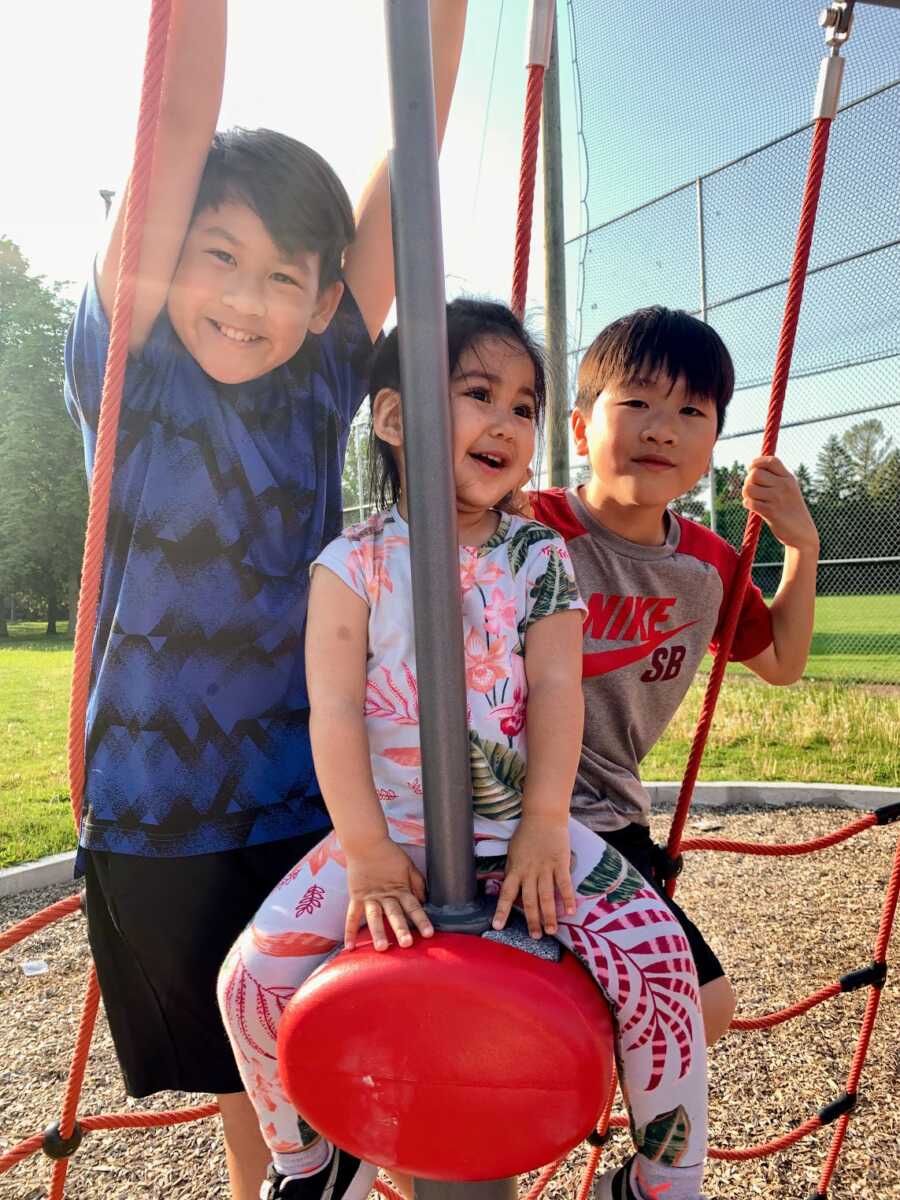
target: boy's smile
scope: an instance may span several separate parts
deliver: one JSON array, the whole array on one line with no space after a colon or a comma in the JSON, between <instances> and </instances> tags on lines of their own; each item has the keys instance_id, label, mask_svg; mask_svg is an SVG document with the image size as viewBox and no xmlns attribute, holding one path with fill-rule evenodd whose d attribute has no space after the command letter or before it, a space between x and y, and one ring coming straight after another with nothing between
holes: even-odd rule
<instances>
[{"instance_id":1,"label":"boy's smile","mask_svg":"<svg viewBox=\"0 0 900 1200\"><path fill-rule=\"evenodd\" d=\"M221 383L236 384L257 378L288 361L301 346L308 332L321 333L327 326L341 296L342 285L336 283L319 294L318 254L301 251L287 257L272 239L261 219L247 205L228 201L216 209L205 209L196 216L187 235L169 293L168 310L174 329L192 356L209 375Z\"/></svg>"},{"instance_id":2,"label":"boy's smile","mask_svg":"<svg viewBox=\"0 0 900 1200\"><path fill-rule=\"evenodd\" d=\"M577 408L571 416L577 452L590 459L591 475L583 496L609 528L631 540L655 544L664 540L663 515L669 502L691 489L706 472L717 434L716 405L711 398L689 395L683 376L673 382L667 375L638 379L609 385L598 395L589 414Z\"/></svg>"}]
</instances>

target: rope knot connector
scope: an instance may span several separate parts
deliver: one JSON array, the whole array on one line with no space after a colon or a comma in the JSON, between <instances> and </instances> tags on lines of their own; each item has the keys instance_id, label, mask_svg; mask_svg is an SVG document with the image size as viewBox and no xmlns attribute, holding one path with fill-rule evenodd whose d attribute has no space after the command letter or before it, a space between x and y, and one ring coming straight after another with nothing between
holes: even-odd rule
<instances>
[{"instance_id":1,"label":"rope knot connector","mask_svg":"<svg viewBox=\"0 0 900 1200\"><path fill-rule=\"evenodd\" d=\"M607 1145L611 1138L612 1134L612 1129L609 1125L606 1130L602 1133L595 1129L590 1132L584 1140L589 1145L594 1148L602 1148Z\"/></svg>"},{"instance_id":2,"label":"rope knot connector","mask_svg":"<svg viewBox=\"0 0 900 1200\"><path fill-rule=\"evenodd\" d=\"M76 1152L80 1145L83 1137L83 1131L78 1122L74 1122L71 1135L65 1139L61 1134L60 1121L55 1121L44 1130L41 1149L50 1159L59 1160L69 1158Z\"/></svg>"},{"instance_id":3,"label":"rope knot connector","mask_svg":"<svg viewBox=\"0 0 900 1200\"><path fill-rule=\"evenodd\" d=\"M822 1126L830 1124L840 1117L853 1112L857 1105L858 1099L858 1094L845 1091L837 1098L819 1109L818 1115Z\"/></svg>"}]
</instances>

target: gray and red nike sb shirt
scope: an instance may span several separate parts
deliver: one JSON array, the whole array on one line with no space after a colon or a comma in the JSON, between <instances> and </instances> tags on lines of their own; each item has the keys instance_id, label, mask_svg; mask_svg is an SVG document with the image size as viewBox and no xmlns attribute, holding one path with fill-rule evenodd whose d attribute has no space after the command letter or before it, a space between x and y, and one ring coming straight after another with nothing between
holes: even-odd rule
<instances>
[{"instance_id":1,"label":"gray and red nike sb shirt","mask_svg":"<svg viewBox=\"0 0 900 1200\"><path fill-rule=\"evenodd\" d=\"M724 621L723 605L739 560L733 547L707 528L669 511L666 541L657 547L637 544L612 533L593 518L573 489L551 489L530 493L535 517L565 537L580 592L587 606L583 642L584 738L572 805L572 816L599 833L649 821L649 798L639 778L639 764L665 730L686 693L708 647L714 650ZM730 657L741 662L762 652L772 641L771 616L758 588L750 584L745 597Z\"/></svg>"}]
</instances>

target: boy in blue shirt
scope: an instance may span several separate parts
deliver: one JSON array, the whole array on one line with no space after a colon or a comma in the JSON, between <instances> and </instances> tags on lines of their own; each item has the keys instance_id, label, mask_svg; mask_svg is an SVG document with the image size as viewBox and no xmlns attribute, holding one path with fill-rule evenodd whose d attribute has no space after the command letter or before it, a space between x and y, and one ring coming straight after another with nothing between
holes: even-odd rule
<instances>
[{"instance_id":1,"label":"boy in blue shirt","mask_svg":"<svg viewBox=\"0 0 900 1200\"><path fill-rule=\"evenodd\" d=\"M309 564L341 528L341 472L350 424L367 391L367 361L394 294L386 165L375 171L355 216L339 179L320 155L290 138L267 130L215 133L224 77L226 0L192 0L174 5L164 92L138 279L118 440L87 718L85 803L77 864L86 877L89 935L113 1038L129 1094L140 1097L163 1089L214 1092L220 1102L234 1200L257 1197L269 1156L235 1066L215 1000L216 973L230 945L276 882L319 840L328 823L311 764L303 646ZM87 470L91 471L123 224L121 211L74 319L66 350L66 403L83 432ZM431 0L438 135L443 135L462 45L466 0ZM307 1180L310 1200L329 1187L335 1200L352 1184L352 1163L333 1180L328 1167Z\"/></svg>"}]
</instances>

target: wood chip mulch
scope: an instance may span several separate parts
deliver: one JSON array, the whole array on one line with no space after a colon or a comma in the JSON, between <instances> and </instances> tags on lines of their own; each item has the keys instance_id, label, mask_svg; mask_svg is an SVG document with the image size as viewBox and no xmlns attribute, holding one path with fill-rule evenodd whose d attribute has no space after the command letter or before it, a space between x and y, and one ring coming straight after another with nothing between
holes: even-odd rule
<instances>
[{"instance_id":1,"label":"wood chip mulch","mask_svg":"<svg viewBox=\"0 0 900 1200\"><path fill-rule=\"evenodd\" d=\"M740 1015L755 1015L780 1008L868 962L898 836L898 826L869 830L832 850L789 860L718 854L694 854L679 883L678 898L718 951L738 991ZM727 1147L744 1146L777 1137L841 1094L853 1052L867 992L839 996L791 1023L768 1032L727 1035L710 1053L711 1143ZM76 913L0 956L0 1153L57 1119L82 1000L87 961L84 922ZM65 1196L73 1200L224 1200L228 1193L218 1121L210 1120L159 1130L89 1134L72 1162ZM879 1016L862 1079L860 1099L829 1194L830 1200L900 1200L900 980L895 968L882 992ZM814 1192L833 1126L770 1158L744 1163L709 1162L704 1189L710 1200L765 1197L775 1200L803 1200ZM685 835L777 842L807 840L848 823L856 813L806 809L770 812L696 810ZM101 1010L80 1110L91 1114L137 1107L126 1098ZM46 1194L51 1164L40 1154L0 1178L0 1200L41 1200ZM70 884L0 900L0 930L73 891ZM586 1151L578 1149L547 1190L551 1200L574 1199ZM206 1103L209 1097L167 1093L153 1098L146 1107L163 1108ZM604 1160L615 1162L629 1152L626 1135L618 1133ZM26 978L23 960L46 960L48 973ZM668 817L659 816L655 836L664 838ZM896 958L900 938L895 929L892 950Z\"/></svg>"}]
</instances>

